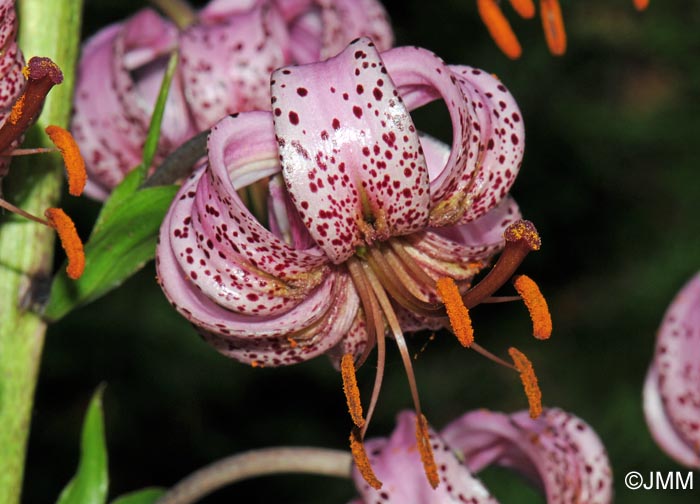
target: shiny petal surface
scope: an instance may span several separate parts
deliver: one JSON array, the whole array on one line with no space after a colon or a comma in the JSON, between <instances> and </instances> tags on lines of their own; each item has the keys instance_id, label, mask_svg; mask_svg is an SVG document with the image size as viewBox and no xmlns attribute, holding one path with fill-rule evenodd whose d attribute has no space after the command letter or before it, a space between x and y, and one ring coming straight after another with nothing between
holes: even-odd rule
<instances>
[{"instance_id":1,"label":"shiny petal surface","mask_svg":"<svg viewBox=\"0 0 700 504\"><path fill-rule=\"evenodd\" d=\"M658 334L654 359L648 373L644 388L644 412L652 435L661 448L670 456L683 465L694 468L700 468L700 274L696 274L683 288L674 299L666 313Z\"/></svg>"},{"instance_id":2,"label":"shiny petal surface","mask_svg":"<svg viewBox=\"0 0 700 504\"><path fill-rule=\"evenodd\" d=\"M277 70L273 75L272 84L273 114L284 176L290 196L312 237L334 263L340 263L352 255L356 247L393 236L411 233L425 227L428 220L428 176L418 137L410 117L398 96L373 44L366 39L359 39L336 57L321 63Z\"/></svg>"},{"instance_id":3,"label":"shiny petal surface","mask_svg":"<svg viewBox=\"0 0 700 504\"><path fill-rule=\"evenodd\" d=\"M560 409L546 409L538 419L532 420L526 410L510 415L481 410L468 413L448 425L441 433L446 443L463 455L469 468L477 472L489 465L494 464L508 467L524 475L544 490L549 504L569 504L573 502L583 502L591 504L607 504L612 502L612 476L606 452L596 433L582 420Z\"/></svg>"},{"instance_id":4,"label":"shiny petal surface","mask_svg":"<svg viewBox=\"0 0 700 504\"><path fill-rule=\"evenodd\" d=\"M428 483L416 444L416 415L412 412L402 412L397 419L397 426L390 438L373 439L366 441L365 445L372 468L383 485L380 490L372 489L354 467L353 478L361 497L361 502L367 503L426 504L467 503L480 504L497 502L483 485L456 456L449 445L431 429L430 438L440 480L438 487L434 490Z\"/></svg>"}]
</instances>

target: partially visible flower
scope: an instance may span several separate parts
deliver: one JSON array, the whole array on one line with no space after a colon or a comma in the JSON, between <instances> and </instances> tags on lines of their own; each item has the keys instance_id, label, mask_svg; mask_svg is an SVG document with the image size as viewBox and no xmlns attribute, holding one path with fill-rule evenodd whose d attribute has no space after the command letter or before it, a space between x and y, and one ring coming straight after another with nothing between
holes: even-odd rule
<instances>
[{"instance_id":1,"label":"partially visible flower","mask_svg":"<svg viewBox=\"0 0 700 504\"><path fill-rule=\"evenodd\" d=\"M140 11L128 20L106 27L89 39L84 46L79 68L72 128L86 157L91 178L86 191L92 198L103 199L140 160L150 118L170 51L179 50L180 67L170 89L156 163L197 132L208 128L225 116L235 112L270 108L269 75L275 68L292 63L305 63L329 57L337 53L352 39L364 35L371 36L382 50L391 47L393 36L384 10L378 0L213 0L198 15L197 22L181 31L150 9Z\"/></svg>"},{"instance_id":2,"label":"partially visible flower","mask_svg":"<svg viewBox=\"0 0 700 504\"><path fill-rule=\"evenodd\" d=\"M655 441L669 456L681 464L693 468L700 468L700 272L683 287L669 306L658 332L655 353L645 381L644 390L644 410L648 426Z\"/></svg>"},{"instance_id":3,"label":"partially visible flower","mask_svg":"<svg viewBox=\"0 0 700 504\"><path fill-rule=\"evenodd\" d=\"M255 111L225 118L211 130L207 164L184 183L163 223L156 255L159 282L172 304L199 329L204 338L223 354L255 366L286 366L327 353L341 369L354 424L364 433L378 397L384 363L386 332L395 339L403 359L417 413L421 415L417 389L403 332L426 328L467 327L468 310L487 300L509 280L528 252L539 248L539 238L532 224L519 220L519 209L507 193L519 169L523 155L524 133L521 116L513 97L499 81L485 71L463 66L449 66L429 51L413 47L396 48L380 54L368 39L357 39L337 56L320 63L279 69L272 75L272 112ZM408 111L439 98L445 100L453 125L452 148L418 133ZM531 364L523 354L511 348L513 366L492 355L455 329L464 344L520 372L535 415L539 412L539 391ZM364 418L354 377L354 365L363 363L376 344L378 351L378 372L368 412ZM255 219L236 192L262 179L270 182L268 227ZM531 309L546 312L546 303L533 299L541 295L531 282L517 282ZM473 277L502 249L498 262L479 284L471 285ZM355 459L361 458L361 434L353 433ZM548 313L537 313L532 319L550 318ZM416 432L425 442L427 428Z\"/></svg>"},{"instance_id":4,"label":"partially visible flower","mask_svg":"<svg viewBox=\"0 0 700 504\"><path fill-rule=\"evenodd\" d=\"M358 468L354 468L353 476L361 498L355 504L381 502L403 504L447 503L451 502L496 503L495 499L474 475L490 465L507 467L522 475L545 494L548 504L568 504L578 502L589 504L607 504L612 502L612 473L605 449L595 432L582 420L559 409L546 409L538 419L534 420L524 411L510 415L482 410L467 413L444 428L439 435L431 430L430 437L440 478L442 484L435 490L421 477L422 469L419 452L413 432L417 418L413 412L403 412L398 416L396 428L390 438L370 439L365 442L370 461L378 478L384 482L380 490L368 486Z\"/></svg>"}]
</instances>

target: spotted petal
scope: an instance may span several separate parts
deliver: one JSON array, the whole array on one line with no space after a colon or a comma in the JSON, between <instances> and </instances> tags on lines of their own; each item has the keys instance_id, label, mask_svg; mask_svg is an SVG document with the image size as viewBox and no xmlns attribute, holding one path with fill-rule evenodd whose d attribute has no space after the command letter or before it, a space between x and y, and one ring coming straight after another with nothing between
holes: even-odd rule
<instances>
[{"instance_id":1,"label":"spotted petal","mask_svg":"<svg viewBox=\"0 0 700 504\"><path fill-rule=\"evenodd\" d=\"M22 69L25 63L23 55L16 43L17 19L14 7L14 0L0 0L0 127L4 123L14 103L22 92L26 81L22 75ZM9 164L9 159L0 156L0 179L4 175Z\"/></svg>"},{"instance_id":2,"label":"spotted petal","mask_svg":"<svg viewBox=\"0 0 700 504\"><path fill-rule=\"evenodd\" d=\"M537 420L531 419L528 412L524 411L509 415L482 410L468 413L448 425L441 433L446 443L464 456L467 466L477 472L492 464L508 467L524 475L543 489L549 504L568 504L574 502L583 502L591 504L609 504L612 500L611 470L604 447L595 432L582 420L560 409L547 409Z\"/></svg>"},{"instance_id":3,"label":"spotted petal","mask_svg":"<svg viewBox=\"0 0 700 504\"><path fill-rule=\"evenodd\" d=\"M694 468L700 468L700 274L696 274L683 288L674 299L665 315L658 333L655 355L647 375L644 388L644 410L647 422L654 438L661 448L670 456L683 465Z\"/></svg>"}]
</instances>

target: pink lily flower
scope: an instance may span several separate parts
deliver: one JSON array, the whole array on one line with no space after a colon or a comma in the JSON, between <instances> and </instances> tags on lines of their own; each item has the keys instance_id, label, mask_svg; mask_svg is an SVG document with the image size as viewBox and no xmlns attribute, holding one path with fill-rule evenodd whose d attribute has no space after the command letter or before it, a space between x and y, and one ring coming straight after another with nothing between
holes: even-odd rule
<instances>
[{"instance_id":1,"label":"pink lily flower","mask_svg":"<svg viewBox=\"0 0 700 504\"><path fill-rule=\"evenodd\" d=\"M156 163L197 132L207 129L223 117L234 112L270 108L269 75L274 69L287 64L313 61L334 55L356 36L365 35L375 38L382 50L391 47L393 37L384 9L376 0L214 0L199 13L196 23L181 30L149 9L142 10L126 21L104 28L85 43L79 69L72 129L85 155L90 176L87 194L102 200L139 161L149 122L170 51L178 49L181 57L179 69L170 89Z\"/></svg>"},{"instance_id":2,"label":"pink lily flower","mask_svg":"<svg viewBox=\"0 0 700 504\"><path fill-rule=\"evenodd\" d=\"M375 502L414 504L472 502L476 504L497 502L474 474L493 464L509 468L521 474L544 492L549 504L580 502L591 504L606 504L612 502L612 487L611 470L604 447L595 432L582 420L560 409L546 409L538 419L534 420L524 411L510 415L482 410L470 412L449 424L439 435L431 430L430 435L442 484L434 491L421 476L422 468L413 432L415 424L415 413L403 412L398 416L396 429L389 438L371 439L366 442L369 458L376 473L384 483L380 491L367 485L358 470L354 467L353 476L361 497L352 504Z\"/></svg>"},{"instance_id":3,"label":"pink lily flower","mask_svg":"<svg viewBox=\"0 0 700 504\"><path fill-rule=\"evenodd\" d=\"M700 467L700 274L696 274L681 290L669 306L658 332L655 353L645 381L643 395L646 420L654 440L669 456L682 465L696 469Z\"/></svg>"}]
</instances>

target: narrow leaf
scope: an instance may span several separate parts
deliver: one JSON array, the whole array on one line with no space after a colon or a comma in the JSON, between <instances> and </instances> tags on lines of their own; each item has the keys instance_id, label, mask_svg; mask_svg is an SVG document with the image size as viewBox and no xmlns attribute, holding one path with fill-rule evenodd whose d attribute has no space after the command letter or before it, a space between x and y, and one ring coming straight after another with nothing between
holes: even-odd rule
<instances>
[{"instance_id":1,"label":"narrow leaf","mask_svg":"<svg viewBox=\"0 0 700 504\"><path fill-rule=\"evenodd\" d=\"M107 452L105 440L102 407L102 397L104 386L99 386L93 396L88 408L83 425L81 440L81 453L77 471L75 475L61 493L56 504L103 504L106 500L108 488Z\"/></svg>"},{"instance_id":2,"label":"narrow leaf","mask_svg":"<svg viewBox=\"0 0 700 504\"><path fill-rule=\"evenodd\" d=\"M153 487L151 488L147 488L137 491L128 493L123 495L111 502L111 504L152 504L156 502L158 498L165 494L165 489Z\"/></svg>"}]
</instances>

